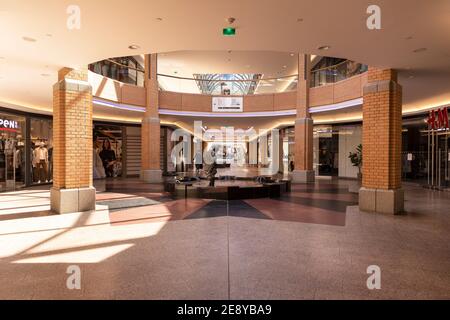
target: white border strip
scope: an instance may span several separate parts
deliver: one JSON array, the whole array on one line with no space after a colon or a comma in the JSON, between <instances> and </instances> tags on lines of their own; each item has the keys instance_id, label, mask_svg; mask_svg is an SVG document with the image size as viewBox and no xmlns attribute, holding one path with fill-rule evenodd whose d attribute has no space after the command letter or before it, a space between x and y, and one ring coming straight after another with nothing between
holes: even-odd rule
<instances>
[{"instance_id":1,"label":"white border strip","mask_svg":"<svg viewBox=\"0 0 450 320\"><path fill-rule=\"evenodd\" d=\"M125 110L139 112L145 112L145 108L143 107L136 106L124 104L117 103L104 100L100 100L95 98L93 100L93 104L103 106L115 108Z\"/></svg>"},{"instance_id":2,"label":"white border strip","mask_svg":"<svg viewBox=\"0 0 450 320\"><path fill-rule=\"evenodd\" d=\"M289 116L296 115L296 109L274 111L250 112L232 113L198 112L192 111L180 111L168 109L159 109L159 114L166 115L184 116L193 117L229 117L234 118L260 117ZM310 113L317 113L337 110L362 105L363 101L363 98L350 100L335 104L313 107L310 108ZM142 107L124 104L94 98L93 103L97 105L130 111L141 112L145 112L145 107Z\"/></svg>"},{"instance_id":3,"label":"white border strip","mask_svg":"<svg viewBox=\"0 0 450 320\"><path fill-rule=\"evenodd\" d=\"M309 113L317 113L331 111L347 108L362 105L363 103L363 97L355 99L346 101L339 103L333 104L314 107L310 107L309 111L311 112Z\"/></svg>"},{"instance_id":4,"label":"white border strip","mask_svg":"<svg viewBox=\"0 0 450 320\"><path fill-rule=\"evenodd\" d=\"M296 110L271 111L261 112L253 112L231 113L230 112L224 113L197 112L180 111L165 109L159 109L159 114L168 115L186 116L195 117L233 117L237 118L248 117L262 117L281 116L285 116L296 115Z\"/></svg>"}]
</instances>

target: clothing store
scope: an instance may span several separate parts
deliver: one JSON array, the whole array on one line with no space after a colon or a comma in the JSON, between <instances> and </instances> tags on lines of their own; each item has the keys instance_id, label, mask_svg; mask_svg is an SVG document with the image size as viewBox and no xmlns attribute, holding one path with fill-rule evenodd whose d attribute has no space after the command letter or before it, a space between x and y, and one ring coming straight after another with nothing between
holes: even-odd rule
<instances>
[{"instance_id":1,"label":"clothing store","mask_svg":"<svg viewBox=\"0 0 450 320\"><path fill-rule=\"evenodd\" d=\"M22 187L43 184L52 182L53 167L52 162L53 145L52 132L52 118L44 115L37 115L0 108L0 191L7 191L16 190Z\"/></svg>"}]
</instances>

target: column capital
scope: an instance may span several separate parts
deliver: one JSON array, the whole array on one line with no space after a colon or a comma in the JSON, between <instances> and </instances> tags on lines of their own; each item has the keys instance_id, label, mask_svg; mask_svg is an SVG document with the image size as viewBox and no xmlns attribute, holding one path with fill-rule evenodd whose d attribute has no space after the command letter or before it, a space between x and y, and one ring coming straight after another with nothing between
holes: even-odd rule
<instances>
[{"instance_id":1,"label":"column capital","mask_svg":"<svg viewBox=\"0 0 450 320\"><path fill-rule=\"evenodd\" d=\"M62 67L58 72L58 81L64 80L65 79L69 79L88 82L88 70L87 68L75 69L67 67Z\"/></svg>"},{"instance_id":2,"label":"column capital","mask_svg":"<svg viewBox=\"0 0 450 320\"><path fill-rule=\"evenodd\" d=\"M295 125L310 124L312 125L313 123L313 119L309 117L305 117L303 118L297 118L295 121Z\"/></svg>"},{"instance_id":3,"label":"column capital","mask_svg":"<svg viewBox=\"0 0 450 320\"><path fill-rule=\"evenodd\" d=\"M397 71L393 69L386 69L374 67L369 66L368 71L368 81L369 83L379 81L386 80L390 80L396 82L398 81Z\"/></svg>"}]
</instances>

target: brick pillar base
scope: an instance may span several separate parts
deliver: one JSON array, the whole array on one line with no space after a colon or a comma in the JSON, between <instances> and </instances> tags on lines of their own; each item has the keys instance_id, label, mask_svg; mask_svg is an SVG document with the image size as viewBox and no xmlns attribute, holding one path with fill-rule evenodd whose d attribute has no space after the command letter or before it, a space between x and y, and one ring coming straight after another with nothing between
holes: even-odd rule
<instances>
[{"instance_id":1,"label":"brick pillar base","mask_svg":"<svg viewBox=\"0 0 450 320\"><path fill-rule=\"evenodd\" d=\"M314 170L294 170L291 174L291 179L292 183L314 183L315 181L315 174Z\"/></svg>"},{"instance_id":2,"label":"brick pillar base","mask_svg":"<svg viewBox=\"0 0 450 320\"><path fill-rule=\"evenodd\" d=\"M95 210L96 190L94 187L79 188L65 189L57 189L53 187L50 191L51 210L57 213L61 214L77 212L82 212Z\"/></svg>"},{"instance_id":3,"label":"brick pillar base","mask_svg":"<svg viewBox=\"0 0 450 320\"><path fill-rule=\"evenodd\" d=\"M359 208L363 211L383 213L392 214L398 214L404 212L404 191L402 188L385 190L381 189L373 189L362 187L359 192Z\"/></svg>"},{"instance_id":4,"label":"brick pillar base","mask_svg":"<svg viewBox=\"0 0 450 320\"><path fill-rule=\"evenodd\" d=\"M359 210L382 213L397 214L404 212L404 192L401 186L401 159L402 101L402 88L397 82L397 73L391 69L380 69L369 67L368 82L363 89L363 148L362 187L359 193Z\"/></svg>"}]
</instances>

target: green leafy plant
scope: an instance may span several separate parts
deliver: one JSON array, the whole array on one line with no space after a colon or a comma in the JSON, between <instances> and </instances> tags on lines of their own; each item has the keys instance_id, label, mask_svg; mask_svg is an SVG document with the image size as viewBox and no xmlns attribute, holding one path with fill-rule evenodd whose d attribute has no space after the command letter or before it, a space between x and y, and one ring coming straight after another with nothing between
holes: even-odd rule
<instances>
[{"instance_id":1,"label":"green leafy plant","mask_svg":"<svg viewBox=\"0 0 450 320\"><path fill-rule=\"evenodd\" d=\"M360 143L356 148L356 152L349 152L349 154L348 158L349 158L353 166L358 167L358 177L361 178L362 157L362 146Z\"/></svg>"}]
</instances>

